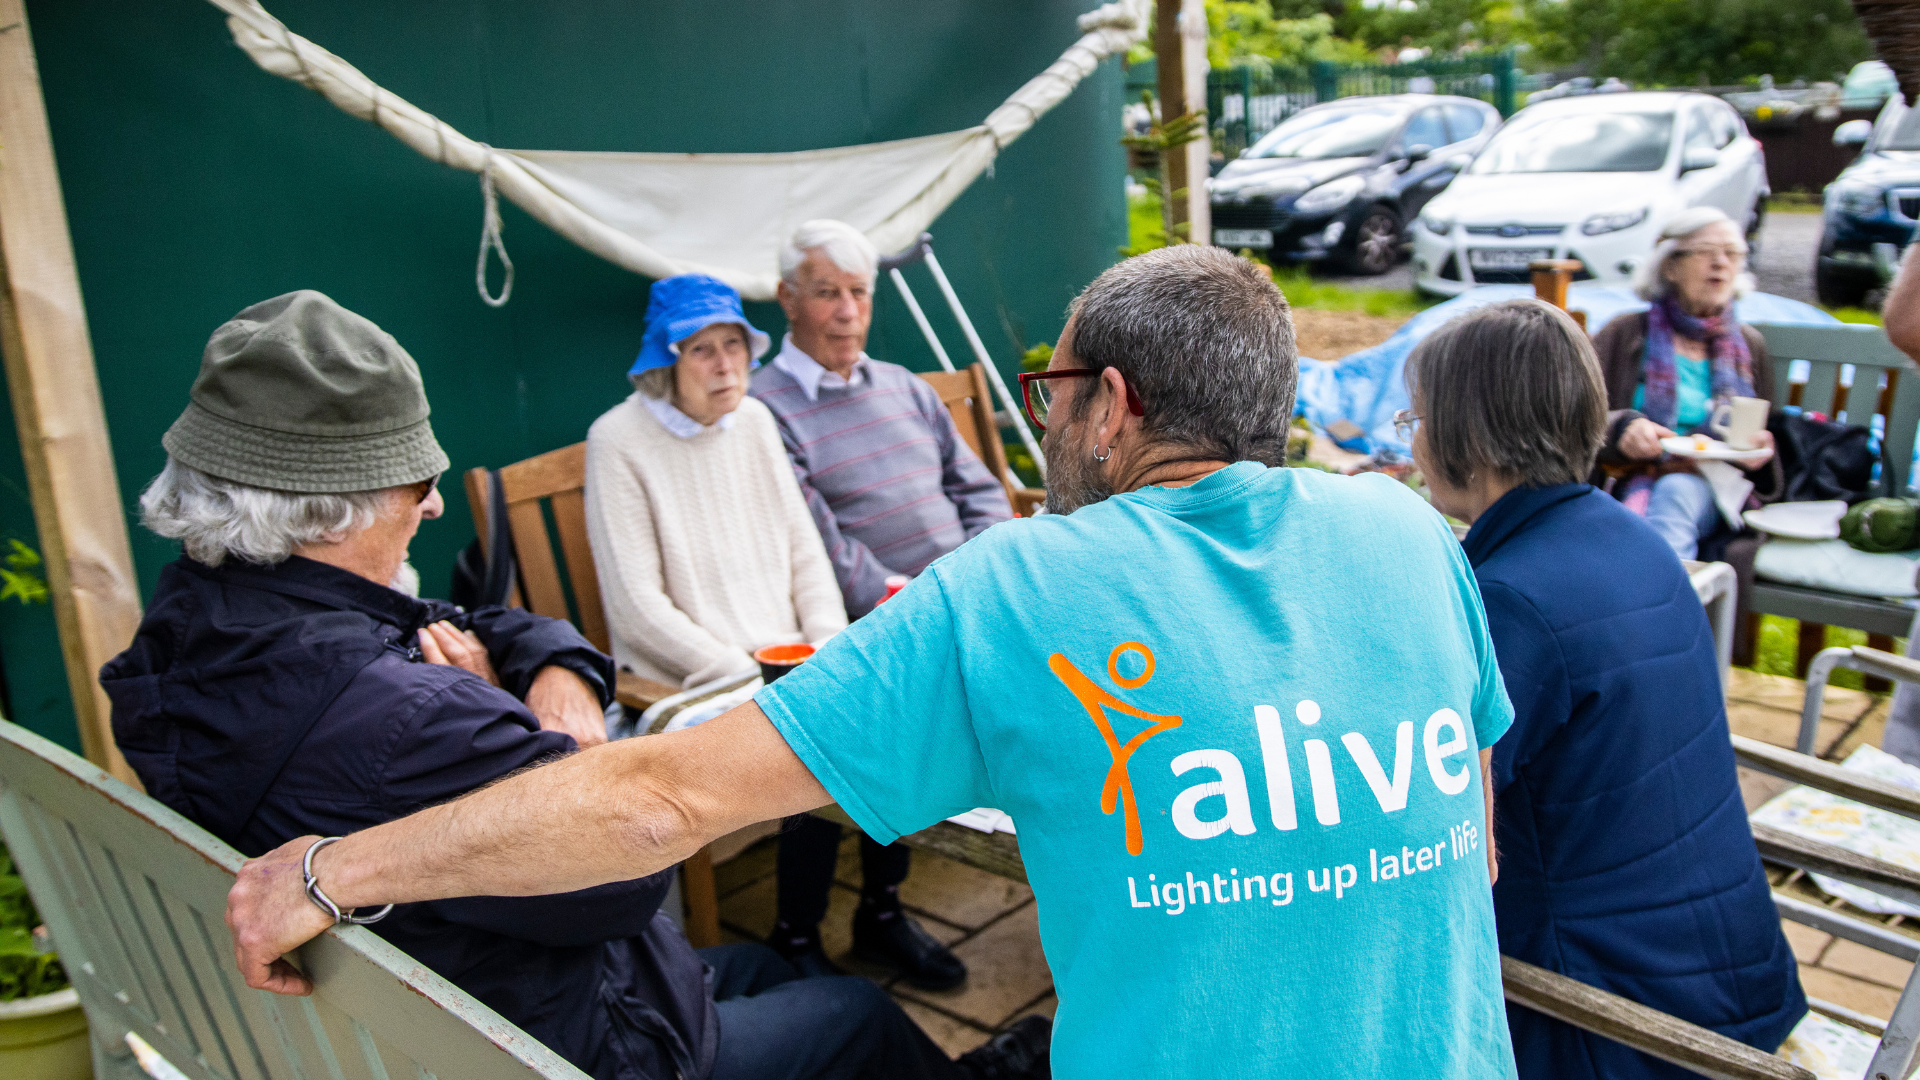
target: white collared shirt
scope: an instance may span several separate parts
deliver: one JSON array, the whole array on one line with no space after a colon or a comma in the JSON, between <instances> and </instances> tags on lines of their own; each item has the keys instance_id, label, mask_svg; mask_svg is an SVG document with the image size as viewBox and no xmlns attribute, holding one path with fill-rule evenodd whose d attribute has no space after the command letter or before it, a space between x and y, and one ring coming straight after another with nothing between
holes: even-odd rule
<instances>
[{"instance_id":1,"label":"white collared shirt","mask_svg":"<svg viewBox=\"0 0 1920 1080\"><path fill-rule=\"evenodd\" d=\"M723 414L713 425L705 426L685 414L667 400L654 398L642 392L636 392L646 408L671 434L683 439L693 438L712 427L716 427L723 431L730 430L734 420L734 412Z\"/></svg>"},{"instance_id":2,"label":"white collared shirt","mask_svg":"<svg viewBox=\"0 0 1920 1080\"><path fill-rule=\"evenodd\" d=\"M852 368L851 377L845 378L827 369L795 345L790 334L783 336L781 350L771 363L794 378L809 401L817 400L818 392L821 387L838 389L862 385L869 381L866 367L870 358L863 351Z\"/></svg>"}]
</instances>

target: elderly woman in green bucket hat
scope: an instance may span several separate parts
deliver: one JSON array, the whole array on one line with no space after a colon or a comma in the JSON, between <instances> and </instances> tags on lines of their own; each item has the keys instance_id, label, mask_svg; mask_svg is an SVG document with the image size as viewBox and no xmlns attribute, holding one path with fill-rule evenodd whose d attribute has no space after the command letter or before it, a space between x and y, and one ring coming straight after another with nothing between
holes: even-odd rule
<instances>
[{"instance_id":1,"label":"elderly woman in green bucket hat","mask_svg":"<svg viewBox=\"0 0 1920 1080\"><path fill-rule=\"evenodd\" d=\"M183 557L166 567L132 646L102 670L117 743L151 794L250 856L310 836L315 904L325 911L329 840L461 795L604 738L614 667L567 623L504 607L463 610L392 588L418 525L442 513L434 480L447 468L415 361L381 328L317 292L301 291L253 305L219 328L209 342L186 409L164 438L168 465L141 496L144 524L183 545ZM696 952L663 909L673 870L562 895L476 898L328 912L337 921L361 922L599 1080L791 1076L966 1077L876 985L863 979L803 980L762 945L733 945Z\"/></svg>"}]
</instances>

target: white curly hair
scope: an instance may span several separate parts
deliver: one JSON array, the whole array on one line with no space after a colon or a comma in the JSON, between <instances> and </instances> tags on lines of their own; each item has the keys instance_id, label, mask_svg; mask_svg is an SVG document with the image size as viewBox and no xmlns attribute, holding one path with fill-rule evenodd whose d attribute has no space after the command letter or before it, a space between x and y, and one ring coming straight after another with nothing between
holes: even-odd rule
<instances>
[{"instance_id":1,"label":"white curly hair","mask_svg":"<svg viewBox=\"0 0 1920 1080\"><path fill-rule=\"evenodd\" d=\"M1632 280L1634 294L1645 300L1654 302L1666 295L1673 286L1664 273L1670 261L1692 235L1711 225L1723 222L1733 225L1738 233L1738 225L1725 212L1713 207L1703 206L1686 209L1674 215L1661 230L1650 257L1636 267ZM1735 277L1734 295L1736 299L1752 291L1757 283L1750 272L1743 271Z\"/></svg>"}]
</instances>

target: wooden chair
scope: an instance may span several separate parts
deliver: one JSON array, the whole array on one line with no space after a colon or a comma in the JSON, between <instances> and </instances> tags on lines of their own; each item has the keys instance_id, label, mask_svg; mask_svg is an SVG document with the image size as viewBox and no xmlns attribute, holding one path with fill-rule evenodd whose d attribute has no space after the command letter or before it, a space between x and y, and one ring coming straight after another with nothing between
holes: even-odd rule
<instances>
[{"instance_id":1,"label":"wooden chair","mask_svg":"<svg viewBox=\"0 0 1920 1080\"><path fill-rule=\"evenodd\" d=\"M222 915L242 855L178 814L77 756L13 724L0 722L0 833L19 868L87 1015L96 1080L144 1080L127 1038L140 1038L191 1080L530 1080L585 1080L585 1074L488 1008L363 927L337 927L301 948L296 962L316 983L311 998L283 997L246 987L234 963L233 943Z\"/></svg>"},{"instance_id":2,"label":"wooden chair","mask_svg":"<svg viewBox=\"0 0 1920 1080\"><path fill-rule=\"evenodd\" d=\"M586 531L584 497L586 447L584 441L503 467L499 470L516 563L516 605L546 616L573 622L596 649L610 653L610 639L596 571ZM687 911L686 935L697 948L720 944L717 896L710 849L703 848L683 864L682 883ZM617 673L616 700L625 707L643 711L681 690L625 671ZM464 481L477 532L484 547L490 535L488 515L488 469L468 469ZM547 514L551 515L554 529L548 530Z\"/></svg>"},{"instance_id":3,"label":"wooden chair","mask_svg":"<svg viewBox=\"0 0 1920 1080\"><path fill-rule=\"evenodd\" d=\"M1774 364L1775 407L1796 406L1865 427L1880 416L1894 475L1893 491L1905 493L1920 415L1920 377L1912 360L1893 346L1880 327L1856 325L1812 326L1753 324L1764 336ZM1802 627L1797 671L1805 672L1811 659L1824 645L1824 625L1837 625L1867 631L1871 646L1890 650L1893 638L1906 636L1916 614L1913 605L1758 580L1749 599L1750 611L1799 619ZM1789 377L1796 360L1807 364L1807 377L1799 383ZM1843 367L1853 367L1851 383L1842 382Z\"/></svg>"},{"instance_id":4,"label":"wooden chair","mask_svg":"<svg viewBox=\"0 0 1920 1080\"><path fill-rule=\"evenodd\" d=\"M964 369L953 372L922 373L920 377L932 385L949 411L962 437L1006 488L1017 516L1029 516L1045 499L1044 489L1024 488L1009 466L999 426L995 420L991 396L983 363L977 362Z\"/></svg>"}]
</instances>

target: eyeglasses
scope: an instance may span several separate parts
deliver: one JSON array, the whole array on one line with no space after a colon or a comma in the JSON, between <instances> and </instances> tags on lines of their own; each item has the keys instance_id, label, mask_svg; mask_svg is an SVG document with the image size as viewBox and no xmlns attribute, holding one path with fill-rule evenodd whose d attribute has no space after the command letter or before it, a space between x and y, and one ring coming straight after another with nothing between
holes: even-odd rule
<instances>
[{"instance_id":1,"label":"eyeglasses","mask_svg":"<svg viewBox=\"0 0 1920 1080\"><path fill-rule=\"evenodd\" d=\"M1677 257L1697 257L1709 260L1719 256L1734 264L1744 263L1749 256L1749 249L1745 246L1717 245L1704 245L1695 247L1678 249L1674 252Z\"/></svg>"},{"instance_id":2,"label":"eyeglasses","mask_svg":"<svg viewBox=\"0 0 1920 1080\"><path fill-rule=\"evenodd\" d=\"M1413 435L1418 429L1423 417L1417 415L1410 409L1397 410L1393 415L1392 421L1396 435L1402 442L1411 444Z\"/></svg>"},{"instance_id":3,"label":"eyeglasses","mask_svg":"<svg viewBox=\"0 0 1920 1080\"><path fill-rule=\"evenodd\" d=\"M1019 374L1026 414L1036 427L1044 432L1050 406L1056 392L1050 385L1051 380L1099 377L1105 369L1078 368ZM1135 416L1144 416L1144 406L1131 383L1122 376L1126 389L1128 410Z\"/></svg>"}]
</instances>

